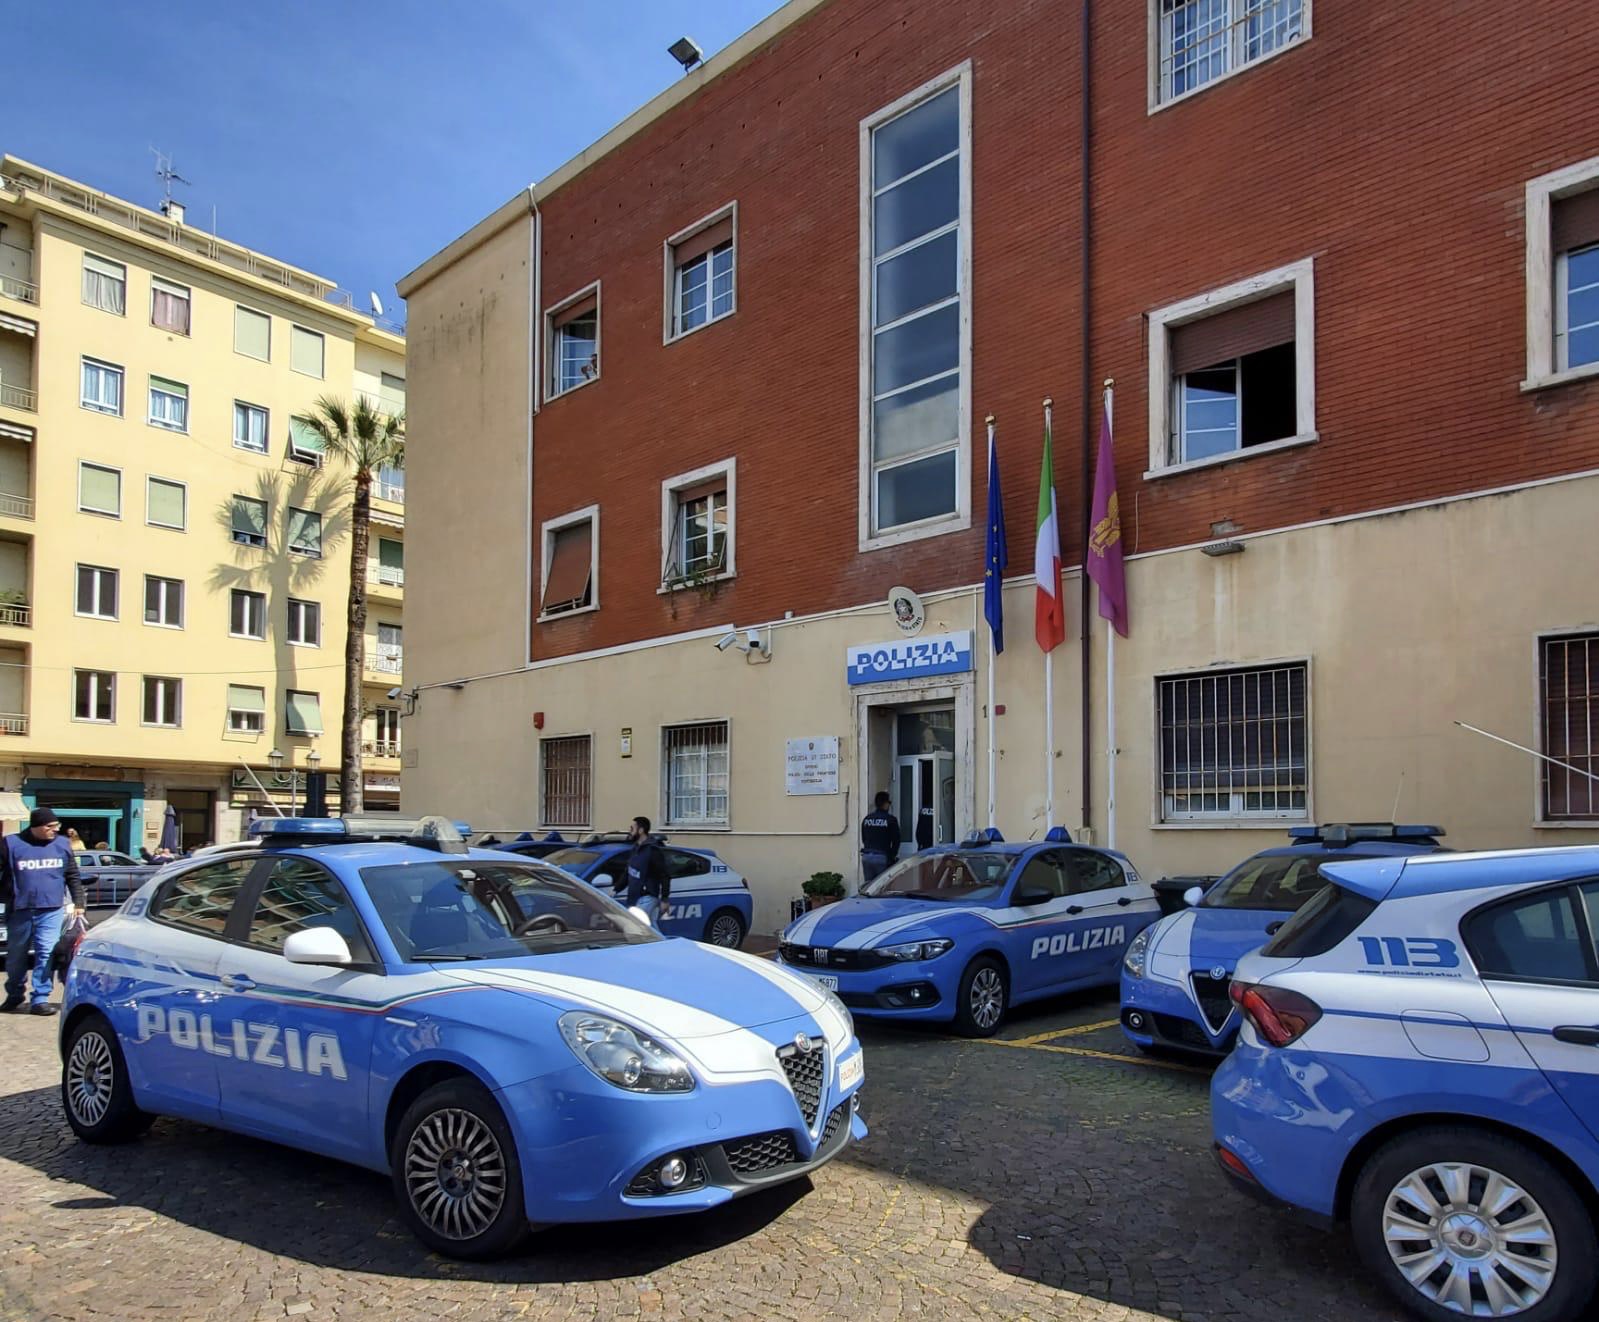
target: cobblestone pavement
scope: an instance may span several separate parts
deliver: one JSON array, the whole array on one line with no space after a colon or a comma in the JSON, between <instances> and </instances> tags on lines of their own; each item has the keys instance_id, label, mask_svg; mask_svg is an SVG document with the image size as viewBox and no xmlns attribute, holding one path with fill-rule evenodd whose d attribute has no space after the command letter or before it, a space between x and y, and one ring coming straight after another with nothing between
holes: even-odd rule
<instances>
[{"instance_id":1,"label":"cobblestone pavement","mask_svg":"<svg viewBox=\"0 0 1599 1322\"><path fill-rule=\"evenodd\" d=\"M955 1318L1351 1322L1398 1316L1365 1278L1343 1236L1323 1236L1233 1194L1210 1168L1206 1073L1131 1061L1114 1025L1115 1003L1104 995L1054 1002L1008 1026L1003 1043L960 1042L929 1032L864 1028L869 1063L863 1109L873 1136L809 1180L698 1217L544 1232L517 1258L488 1265L455 1263L426 1252L395 1220L386 1178L265 1144L166 1119L129 1147L93 1149L77 1143L61 1118L54 1020L0 1017L0 1319L153 1319L474 1319L634 1317L672 1319Z\"/></svg>"}]
</instances>

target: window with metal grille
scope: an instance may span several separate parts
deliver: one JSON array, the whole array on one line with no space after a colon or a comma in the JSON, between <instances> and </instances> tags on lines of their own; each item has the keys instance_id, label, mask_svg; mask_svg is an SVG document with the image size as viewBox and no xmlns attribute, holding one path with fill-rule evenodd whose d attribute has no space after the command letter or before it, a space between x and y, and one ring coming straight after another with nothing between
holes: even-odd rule
<instances>
[{"instance_id":1,"label":"window with metal grille","mask_svg":"<svg viewBox=\"0 0 1599 1322\"><path fill-rule=\"evenodd\" d=\"M1599 633L1542 638L1540 646L1541 751L1554 762L1540 762L1542 817L1551 821L1599 821L1599 765Z\"/></svg>"},{"instance_id":2,"label":"window with metal grille","mask_svg":"<svg viewBox=\"0 0 1599 1322\"><path fill-rule=\"evenodd\" d=\"M1180 97L1308 36L1304 13L1306 0L1159 0L1159 100L1163 102Z\"/></svg>"},{"instance_id":3,"label":"window with metal grille","mask_svg":"<svg viewBox=\"0 0 1599 1322\"><path fill-rule=\"evenodd\" d=\"M1308 666L1303 662L1271 667L1156 678L1160 739L1159 767L1162 821L1251 817L1301 819L1308 814Z\"/></svg>"},{"instance_id":4,"label":"window with metal grille","mask_svg":"<svg viewBox=\"0 0 1599 1322\"><path fill-rule=\"evenodd\" d=\"M729 763L728 724L724 720L664 728L662 733L667 824L673 825L708 824L725 826L729 819Z\"/></svg>"},{"instance_id":5,"label":"window with metal grille","mask_svg":"<svg viewBox=\"0 0 1599 1322\"><path fill-rule=\"evenodd\" d=\"M541 824L550 827L580 827L590 823L591 766L591 737L584 735L544 739L540 741L541 765Z\"/></svg>"}]
</instances>

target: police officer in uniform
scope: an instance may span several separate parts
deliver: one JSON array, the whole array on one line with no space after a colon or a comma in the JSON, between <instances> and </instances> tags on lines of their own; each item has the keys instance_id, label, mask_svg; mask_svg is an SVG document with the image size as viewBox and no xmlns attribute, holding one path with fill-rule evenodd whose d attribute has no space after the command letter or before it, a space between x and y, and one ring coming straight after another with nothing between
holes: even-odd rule
<instances>
[{"instance_id":1,"label":"police officer in uniform","mask_svg":"<svg viewBox=\"0 0 1599 1322\"><path fill-rule=\"evenodd\" d=\"M890 810L891 798L887 791L879 791L875 797L873 811L864 818L861 825L861 862L863 881L870 882L896 861L901 844L901 835L898 820Z\"/></svg>"},{"instance_id":2,"label":"police officer in uniform","mask_svg":"<svg viewBox=\"0 0 1599 1322\"><path fill-rule=\"evenodd\" d=\"M50 960L64 921L63 907L70 891L72 914L81 911L86 899L73 849L61 832L57 814L46 807L35 807L27 829L0 841L0 898L6 905L7 937L5 1000L0 1010L13 1013L23 1008L29 953L35 961L31 980L31 1013L38 1015L56 1015L59 1007L50 1003L51 985Z\"/></svg>"},{"instance_id":3,"label":"police officer in uniform","mask_svg":"<svg viewBox=\"0 0 1599 1322\"><path fill-rule=\"evenodd\" d=\"M659 845L651 836L650 818L640 816L634 818L627 837L633 847L627 859L627 884L625 902L629 908L637 907L647 914L655 926L670 916L668 906L670 880Z\"/></svg>"}]
</instances>

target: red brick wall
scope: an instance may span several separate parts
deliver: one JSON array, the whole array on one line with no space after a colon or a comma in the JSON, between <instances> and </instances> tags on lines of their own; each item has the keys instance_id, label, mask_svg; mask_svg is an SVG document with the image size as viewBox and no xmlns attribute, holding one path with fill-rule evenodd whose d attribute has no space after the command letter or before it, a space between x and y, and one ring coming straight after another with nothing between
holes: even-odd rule
<instances>
[{"instance_id":1,"label":"red brick wall","mask_svg":"<svg viewBox=\"0 0 1599 1322\"><path fill-rule=\"evenodd\" d=\"M535 522L599 502L601 611L535 626L535 655L559 655L733 620L741 624L877 600L899 581L927 591L980 579L985 478L982 417L997 414L1014 573L1029 568L1043 395L1056 399L1056 464L1069 564L1080 559L1079 44L1075 7L1032 0L985 6L948 0L835 0L578 176L544 203L543 305L602 279L602 379L545 405L535 424ZM1146 30L1142 0L1100 1L1095 35L1093 378L1117 378L1118 462L1125 534L1136 551L1206 539L1211 521L1230 517L1248 531L1599 465L1599 384L1524 395L1522 198L1526 178L1599 153L1599 34L1581 0L1546 0L1519 28L1485 0L1456 0L1445 23L1423 6L1319 3L1313 40L1153 116L1147 114ZM973 529L884 551L857 552L859 120L966 58L973 63ZM1147 483L1146 312L1305 256L1316 258L1318 445ZM716 590L659 596L661 479L737 454L737 578ZM739 204L738 313L675 344L662 345L662 242L671 234L735 197Z\"/></svg>"}]
</instances>

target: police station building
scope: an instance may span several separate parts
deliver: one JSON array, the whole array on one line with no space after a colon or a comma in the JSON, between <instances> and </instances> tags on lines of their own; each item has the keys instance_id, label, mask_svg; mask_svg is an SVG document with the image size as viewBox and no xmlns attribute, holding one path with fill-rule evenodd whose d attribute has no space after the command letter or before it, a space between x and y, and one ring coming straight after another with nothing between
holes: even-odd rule
<instances>
[{"instance_id":1,"label":"police station building","mask_svg":"<svg viewBox=\"0 0 1599 1322\"><path fill-rule=\"evenodd\" d=\"M1471 5L1443 26L1422 7L1325 6L1310 0L1147 0L1082 8L1045 1L981 7L950 0L795 0L408 275L411 581L408 586L403 805L499 828L607 829L643 812L680 843L713 847L752 882L757 930L774 931L814 870L858 878L857 828L875 790L889 790L909 847L963 837L994 812L1008 839L1041 835L1053 823L1124 850L1147 876L1219 872L1304 821L1402 819L1440 824L1457 847L1599 840L1599 549L1599 33L1578 0L1551 0L1518 27L1515 58L1481 64L1502 39L1502 15ZM1131 629L1107 657L1105 621L1081 609L1086 510L1106 379L1114 379L1114 455ZM1046 398L1051 400L1067 638L1049 654L1054 720L1045 719L1045 656L1034 638L1034 558ZM991 668L984 600L989 414L995 419L1007 542L1004 649Z\"/></svg>"}]
</instances>

